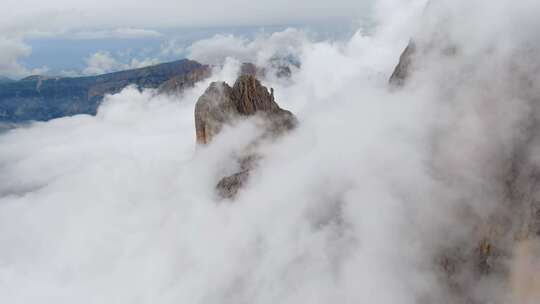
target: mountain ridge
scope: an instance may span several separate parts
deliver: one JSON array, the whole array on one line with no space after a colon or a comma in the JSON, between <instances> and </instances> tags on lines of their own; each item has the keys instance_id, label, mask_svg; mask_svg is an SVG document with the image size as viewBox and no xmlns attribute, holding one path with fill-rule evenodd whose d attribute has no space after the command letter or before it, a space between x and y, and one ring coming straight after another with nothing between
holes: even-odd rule
<instances>
[{"instance_id":1,"label":"mountain ridge","mask_svg":"<svg viewBox=\"0 0 540 304\"><path fill-rule=\"evenodd\" d=\"M156 89L169 80L176 77L182 77L194 73L198 75L206 75L206 72L198 72L208 70L208 66L189 59L182 59L176 61L135 69L116 72L93 76L69 77L52 77L37 75L33 75L17 81L0 81L0 122L45 121L56 118L81 114L95 114L105 95L117 93L129 85L134 85L140 89L151 88ZM192 80L186 87L191 85L197 79L188 78Z\"/></svg>"}]
</instances>

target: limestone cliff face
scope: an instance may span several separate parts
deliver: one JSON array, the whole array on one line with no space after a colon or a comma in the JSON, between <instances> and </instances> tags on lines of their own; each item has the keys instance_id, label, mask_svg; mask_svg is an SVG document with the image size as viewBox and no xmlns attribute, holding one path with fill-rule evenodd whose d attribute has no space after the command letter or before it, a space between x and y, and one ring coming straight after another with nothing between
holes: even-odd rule
<instances>
[{"instance_id":1,"label":"limestone cliff face","mask_svg":"<svg viewBox=\"0 0 540 304\"><path fill-rule=\"evenodd\" d=\"M277 135L284 131L292 129L296 123L296 119L293 114L286 110L280 108L278 104L274 101L273 89L269 92L253 75L241 75L236 81L232 88L227 83L221 82L216 82L212 83L202 96L198 99L195 109L195 122L197 143L202 144L208 144L214 136L220 132L222 127L244 117L259 115L267 122L268 131L273 134Z\"/></svg>"},{"instance_id":2,"label":"limestone cliff face","mask_svg":"<svg viewBox=\"0 0 540 304\"><path fill-rule=\"evenodd\" d=\"M214 82L197 101L195 111L196 140L198 144L208 144L222 129L226 125L231 125L236 121L257 115L264 121L263 139L274 138L294 128L297 123L295 116L290 112L279 107L274 98L273 89L267 90L253 75L244 73L236 81L232 88L226 82ZM216 186L219 196L223 198L233 199L244 183L248 180L250 171L256 167L258 159L256 151L256 143L253 143L248 151L241 155L239 160L240 166L239 171L229 176L223 177Z\"/></svg>"},{"instance_id":3,"label":"limestone cliff face","mask_svg":"<svg viewBox=\"0 0 540 304\"><path fill-rule=\"evenodd\" d=\"M401 55L399 61L392 74L389 81L392 86L403 86L408 77L411 72L411 67L413 62L413 58L416 51L416 47L415 42L411 40Z\"/></svg>"},{"instance_id":4,"label":"limestone cliff face","mask_svg":"<svg viewBox=\"0 0 540 304\"><path fill-rule=\"evenodd\" d=\"M179 75L172 78L168 80L162 84L158 87L158 93L163 94L174 95L178 95L183 93L187 89L194 87L196 83L197 83L211 76L211 68L205 65L201 65L201 66L193 70L188 73Z\"/></svg>"},{"instance_id":5,"label":"limestone cliff face","mask_svg":"<svg viewBox=\"0 0 540 304\"><path fill-rule=\"evenodd\" d=\"M435 6L440 1L431 1L431 7L425 11L425 18L435 20L436 28L427 27L412 39L403 52L389 81L391 88L399 88L411 83L419 74L437 90L440 100L435 100L459 111L465 109L478 109L477 122L486 137L477 139L485 142L487 146L478 145L481 152L478 161L483 162L489 159L489 168L475 167L490 173L481 173L489 187L497 194L487 201L473 195L469 196L455 215L450 215L459 226L453 229L465 229L469 232L467 236L458 240L453 240L436 249L434 266L439 272L442 285L447 288L452 303L482 304L491 303L507 303L497 299L483 299L479 297L488 282L497 282L503 293L512 294L517 303L539 303L540 287L538 276L540 265L540 164L536 155L540 145L540 87L536 79L540 71L540 53L536 44L534 53L531 49L516 47L511 54L498 53L493 45L471 48L470 43L475 41L453 41L452 28L458 20L439 18L445 14ZM445 147L433 152L434 172L449 184L454 183L471 164L468 160L460 160L451 167L445 166L444 159L453 153L448 150L455 148L444 144L449 138L461 136L449 127L444 136L434 136L432 145ZM462 191L467 196L478 189L475 184L464 182L454 192ZM523 106L527 108L526 113L512 121L506 115ZM510 121L520 127L518 132L500 126ZM480 215L470 210L470 205L490 211ZM511 133L512 137L503 143L498 142L499 135ZM452 125L460 131L464 121L456 119ZM498 112L506 113L496 118L492 114ZM465 150L470 147L458 147Z\"/></svg>"},{"instance_id":6,"label":"limestone cliff face","mask_svg":"<svg viewBox=\"0 0 540 304\"><path fill-rule=\"evenodd\" d=\"M270 93L267 88L263 87L257 79L250 75L241 75L234 84L231 94L238 112L243 115L253 115L258 112L263 112L270 113L280 109L274 99L272 88Z\"/></svg>"},{"instance_id":7,"label":"limestone cliff face","mask_svg":"<svg viewBox=\"0 0 540 304\"><path fill-rule=\"evenodd\" d=\"M195 116L196 138L198 144L208 144L212 138L220 132L222 127L226 124L229 123L238 117L235 104L232 99L232 88L224 82L213 82L201 97L197 101L195 109Z\"/></svg>"}]
</instances>

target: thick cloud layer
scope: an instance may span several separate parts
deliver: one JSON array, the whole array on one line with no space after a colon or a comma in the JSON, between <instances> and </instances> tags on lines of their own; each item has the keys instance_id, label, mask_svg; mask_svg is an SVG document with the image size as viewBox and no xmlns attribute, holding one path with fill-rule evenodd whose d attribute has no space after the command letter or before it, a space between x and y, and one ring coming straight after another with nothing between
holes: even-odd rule
<instances>
[{"instance_id":1,"label":"thick cloud layer","mask_svg":"<svg viewBox=\"0 0 540 304\"><path fill-rule=\"evenodd\" d=\"M24 30L30 28L43 31L54 29L61 29L85 27L89 28L130 27L169 27L180 26L184 27L203 26L242 26L286 24L299 24L317 22L340 21L344 19L352 19L367 15L374 1L368 0L355 1L349 0L336 0L330 5L327 1L315 0L302 0L293 2L281 0L264 0L255 2L244 0L206 1L183 0L179 1L172 0L138 1L136 5L131 1L123 0L109 1L99 0L93 1L85 0L79 1L57 0L42 1L32 0L6 0L5 6L10 8L10 12L0 22L0 29L9 28L15 31Z\"/></svg>"},{"instance_id":2,"label":"thick cloud layer","mask_svg":"<svg viewBox=\"0 0 540 304\"><path fill-rule=\"evenodd\" d=\"M514 76L534 75L537 44L535 16L530 11L529 1L510 6L481 0L471 7L468 1L442 1L434 16L443 17L450 11L459 18L427 18L436 27L449 20L439 32L419 21L425 0L404 5L398 1L381 1L378 15L384 21L370 37L360 31L347 41L313 43L299 33L290 50L303 64L288 82L268 78L266 85L274 87L277 101L299 117L299 128L280 140L261 146L262 161L235 202L219 201L213 188L220 177L235 168L234 156L258 135L256 124L249 120L227 129L207 147L195 147L193 113L195 101L211 79L175 99L129 89L107 98L96 117L78 116L18 128L0 136L0 302L9 303L365 303L397 304L441 302L447 295L434 264L439 251L471 235L471 222L489 217L498 205L501 167L523 140L528 120L536 114L529 95L537 92L535 82L513 82ZM444 47L427 48L408 87L396 91L388 90L387 80L410 36L432 38L435 31L461 51L449 57ZM238 53L239 47L223 48L213 56L224 59L224 66L211 78L233 82L243 56L267 59L265 41L245 42L230 36L200 42L190 49L192 53L211 57L206 45L248 45L248 53ZM474 297L482 303L510 303L511 287L497 278L478 284ZM496 28L485 20L513 20ZM476 29L483 34L476 36L464 29Z\"/></svg>"},{"instance_id":3,"label":"thick cloud layer","mask_svg":"<svg viewBox=\"0 0 540 304\"><path fill-rule=\"evenodd\" d=\"M87 65L85 69L81 72L85 75L95 75L108 73L120 70L134 69L157 64L161 62L157 59L148 58L143 60L132 59L130 63L124 63L119 61L115 58L108 52L101 51L94 54L85 60Z\"/></svg>"},{"instance_id":4,"label":"thick cloud layer","mask_svg":"<svg viewBox=\"0 0 540 304\"><path fill-rule=\"evenodd\" d=\"M265 66L272 57L280 56L282 57L295 56L308 41L305 33L295 29L287 29L287 30L269 35L260 34L252 41L232 35L217 35L213 37L195 42L188 49L188 58L207 64L218 65L222 65L227 58L231 57L244 62L251 62L257 65Z\"/></svg>"},{"instance_id":5,"label":"thick cloud layer","mask_svg":"<svg viewBox=\"0 0 540 304\"><path fill-rule=\"evenodd\" d=\"M373 0L338 0L329 5L325 0L303 0L294 2L279 0L250 1L246 0L205 1L185 0L146 0L134 2L125 0L106 1L102 0L50 0L46 1L34 0L4 0L3 4L7 9L0 20L0 75L17 78L27 76L32 73L45 72L44 70L25 70L21 63L31 50L30 45L25 40L33 37L50 38L67 37L71 39L105 39L116 38L125 39L162 37L160 30L176 28L191 29L195 28L287 25L296 24L352 23L369 15ZM25 48L14 53L11 47L13 43L17 43L19 48Z\"/></svg>"},{"instance_id":6,"label":"thick cloud layer","mask_svg":"<svg viewBox=\"0 0 540 304\"><path fill-rule=\"evenodd\" d=\"M46 72L46 68L36 69L31 70L27 68L20 64L18 60L22 57L25 57L29 55L31 51L31 48L19 39L15 39L5 38L0 35L0 71L2 71L2 76L6 75L13 77L21 77L26 76L30 74L38 74Z\"/></svg>"}]
</instances>

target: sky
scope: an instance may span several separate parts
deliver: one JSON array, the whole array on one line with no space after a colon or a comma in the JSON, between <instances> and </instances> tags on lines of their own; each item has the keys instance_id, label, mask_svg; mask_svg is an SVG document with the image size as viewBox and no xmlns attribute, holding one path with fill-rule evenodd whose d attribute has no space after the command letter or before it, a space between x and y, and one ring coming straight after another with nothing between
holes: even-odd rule
<instances>
[{"instance_id":1,"label":"sky","mask_svg":"<svg viewBox=\"0 0 540 304\"><path fill-rule=\"evenodd\" d=\"M165 0L132 2L123 0L109 1L78 1L56 0L51 1L25 0L20 1L8 0L5 5L10 11L0 22L0 75L19 78L33 74L42 74L66 76L87 75L127 68L134 68L150 64L178 59L186 56L185 48L195 41L219 34L233 34L251 38L262 33L270 33L290 27L302 28L321 38L336 38L354 33L359 24L369 24L368 17L372 8L372 0L353 1L339 0L330 5L325 1L255 1L235 0L217 1ZM91 65L100 59L107 61L99 69Z\"/></svg>"}]
</instances>

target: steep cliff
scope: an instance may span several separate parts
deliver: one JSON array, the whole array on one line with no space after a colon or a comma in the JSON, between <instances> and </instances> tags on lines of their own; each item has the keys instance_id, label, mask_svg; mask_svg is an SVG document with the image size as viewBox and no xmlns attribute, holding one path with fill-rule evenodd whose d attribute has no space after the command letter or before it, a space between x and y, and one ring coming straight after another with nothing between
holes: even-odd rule
<instances>
[{"instance_id":1,"label":"steep cliff","mask_svg":"<svg viewBox=\"0 0 540 304\"><path fill-rule=\"evenodd\" d=\"M239 120L254 116L260 117L264 122L263 138L275 138L294 128L297 123L295 116L290 112L279 107L274 98L273 89L268 90L252 75L245 73L236 80L232 88L225 82L213 82L202 96L198 99L195 110L196 140L198 144L208 144L222 129L226 125L230 125ZM216 186L219 195L223 198L233 199L241 187L248 179L250 171L256 167L258 159L256 151L256 143L250 150L245 152L239 159L240 169L237 173L222 178Z\"/></svg>"},{"instance_id":2,"label":"steep cliff","mask_svg":"<svg viewBox=\"0 0 540 304\"><path fill-rule=\"evenodd\" d=\"M442 182L453 186L452 190L465 198L457 204L456 214L449 215L458 226L454 229L464 229L470 232L467 236L451 241L436 249L435 265L440 271L440 277L456 303L486 303L490 300L477 298L486 281L497 281L502 288L515 291L516 297L531 300L540 293L538 282L531 270L540 265L539 245L540 229L540 164L535 156L540 145L540 90L536 80L540 67L537 45L515 45L510 49L481 37L464 36L459 19L448 14L444 9L445 1L431 1L423 16L426 20L425 25L410 42L403 52L389 80L391 88L401 88L415 81L417 85L428 83L435 88L436 101L445 105L445 115L456 115L450 125L444 125L441 132L433 136L432 145L438 148L433 151L434 172ZM453 167L445 163L453 154L452 147L447 144L453 140L461 140L466 136L459 133L473 115L475 121L475 127L482 131L483 137L478 137L472 147L458 147L463 150L475 149L476 163L466 158L454 160ZM474 181L456 181L466 175L462 170L472 166L478 169L476 173L486 182L482 184L495 194L489 201L473 193L483 191L475 187ZM484 25L479 20L469 20L467 31L475 32L473 25L481 29ZM481 167L479 163L489 159L489 166ZM522 107L528 108L525 114L517 114ZM505 126L510 120L514 126ZM465 114L472 109L477 112ZM502 141L501 136L510 136ZM523 264L527 264L532 268L528 269ZM518 303L534 303L522 301Z\"/></svg>"}]
</instances>

